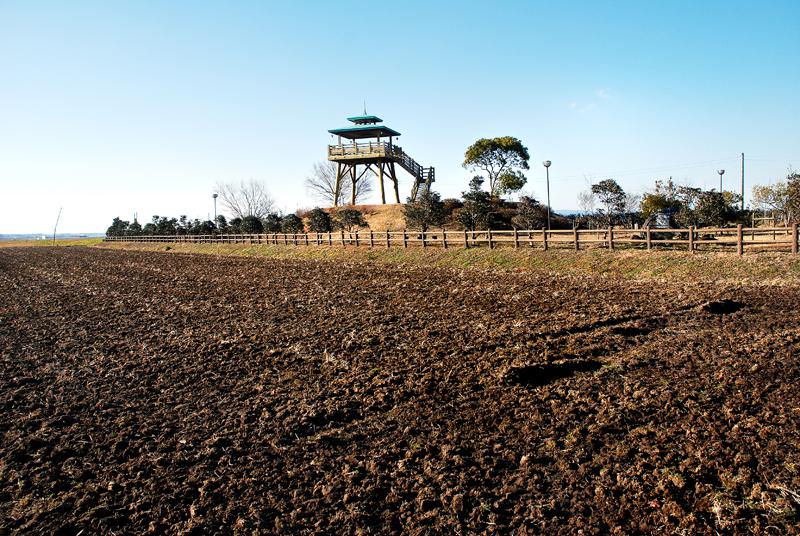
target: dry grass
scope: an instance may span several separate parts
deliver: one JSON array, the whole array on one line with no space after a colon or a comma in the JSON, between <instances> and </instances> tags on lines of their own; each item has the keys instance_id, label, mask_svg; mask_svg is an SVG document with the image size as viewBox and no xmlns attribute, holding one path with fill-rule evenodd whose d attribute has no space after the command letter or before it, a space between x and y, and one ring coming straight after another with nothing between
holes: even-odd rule
<instances>
[{"instance_id":1,"label":"dry grass","mask_svg":"<svg viewBox=\"0 0 800 536\"><path fill-rule=\"evenodd\" d=\"M53 240L4 240L0 242L0 248L17 247L40 247L53 246ZM75 238L73 239L58 239L54 242L56 246L90 246L102 243L103 238Z\"/></svg>"},{"instance_id":2,"label":"dry grass","mask_svg":"<svg viewBox=\"0 0 800 536\"><path fill-rule=\"evenodd\" d=\"M361 205L342 207L340 208L354 208L362 212L369 226L373 231L402 230L405 225L402 210L402 205L398 204L391 204L383 205L379 204L377 205Z\"/></svg>"},{"instance_id":3,"label":"dry grass","mask_svg":"<svg viewBox=\"0 0 800 536\"><path fill-rule=\"evenodd\" d=\"M103 243L96 247L123 249L263 257L283 259L303 259L342 262L366 261L390 264L422 265L461 268L513 271L532 271L567 275L613 277L631 280L645 280L679 282L684 281L700 281L712 283L774 285L800 285L800 258L783 253L753 253L738 257L729 253L695 253L668 251L624 251L590 250L578 252L563 250L492 249L482 248L449 250L393 247L389 249L363 247L224 244L181 244Z\"/></svg>"}]
</instances>

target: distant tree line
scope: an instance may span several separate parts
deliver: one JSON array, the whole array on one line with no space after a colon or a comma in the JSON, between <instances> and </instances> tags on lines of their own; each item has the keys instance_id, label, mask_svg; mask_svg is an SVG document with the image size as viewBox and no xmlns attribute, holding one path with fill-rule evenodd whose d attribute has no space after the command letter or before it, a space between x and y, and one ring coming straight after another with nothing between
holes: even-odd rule
<instances>
[{"instance_id":1,"label":"distant tree line","mask_svg":"<svg viewBox=\"0 0 800 536\"><path fill-rule=\"evenodd\" d=\"M207 220L189 219L185 216L172 218L155 215L151 221L143 226L135 219L131 222L115 217L106 232L106 236L150 236L183 235L246 234L276 233L328 232L340 229L351 230L368 225L362 213L356 209L348 208L337 210L332 215L319 207L309 211L301 211L297 214L282 214L271 212L260 218L255 216L235 217L229 220L223 215L218 215L216 221Z\"/></svg>"}]
</instances>

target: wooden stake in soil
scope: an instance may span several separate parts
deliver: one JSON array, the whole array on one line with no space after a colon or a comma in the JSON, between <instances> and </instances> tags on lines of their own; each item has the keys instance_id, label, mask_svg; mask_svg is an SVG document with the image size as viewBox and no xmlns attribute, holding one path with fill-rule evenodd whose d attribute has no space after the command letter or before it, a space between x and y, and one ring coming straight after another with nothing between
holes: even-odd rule
<instances>
[{"instance_id":1,"label":"wooden stake in soil","mask_svg":"<svg viewBox=\"0 0 800 536\"><path fill-rule=\"evenodd\" d=\"M737 255L742 256L744 251L743 236L743 225L738 223L737 228Z\"/></svg>"}]
</instances>

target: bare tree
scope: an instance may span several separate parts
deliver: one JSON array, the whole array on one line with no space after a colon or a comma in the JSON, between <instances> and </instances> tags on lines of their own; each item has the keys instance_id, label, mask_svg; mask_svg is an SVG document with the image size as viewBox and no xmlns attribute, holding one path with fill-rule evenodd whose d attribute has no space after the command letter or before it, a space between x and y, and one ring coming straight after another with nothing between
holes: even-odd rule
<instances>
[{"instance_id":1,"label":"bare tree","mask_svg":"<svg viewBox=\"0 0 800 536\"><path fill-rule=\"evenodd\" d=\"M594 193L590 190L579 192L577 197L578 207L581 212L585 214L590 214L594 212L596 199Z\"/></svg>"},{"instance_id":2,"label":"bare tree","mask_svg":"<svg viewBox=\"0 0 800 536\"><path fill-rule=\"evenodd\" d=\"M594 194L591 189L589 189L578 193L577 197L578 207L580 213L575 220L579 223L583 220L588 220L594 212L596 199Z\"/></svg>"},{"instance_id":3,"label":"bare tree","mask_svg":"<svg viewBox=\"0 0 800 536\"><path fill-rule=\"evenodd\" d=\"M319 201L329 206L348 204L352 199L352 181L349 176L343 177L338 200L335 197L335 188L337 169L337 162L327 161L322 161L314 163L311 175L305 179L305 185L308 192ZM365 201L372 192L373 173L369 171L362 176L357 178L355 196L356 204Z\"/></svg>"},{"instance_id":4,"label":"bare tree","mask_svg":"<svg viewBox=\"0 0 800 536\"><path fill-rule=\"evenodd\" d=\"M267 216L274 209L274 200L269 193L264 183L252 179L238 183L225 183L219 182L216 186L222 206L228 210L233 217L244 218L248 216L254 216L261 219Z\"/></svg>"}]
</instances>

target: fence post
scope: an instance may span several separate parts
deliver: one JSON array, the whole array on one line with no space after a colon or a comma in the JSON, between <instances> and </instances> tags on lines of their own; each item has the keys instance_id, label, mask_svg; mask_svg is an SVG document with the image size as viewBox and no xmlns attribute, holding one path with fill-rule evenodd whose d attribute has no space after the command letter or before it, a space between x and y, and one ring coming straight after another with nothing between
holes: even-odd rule
<instances>
[{"instance_id":1,"label":"fence post","mask_svg":"<svg viewBox=\"0 0 800 536\"><path fill-rule=\"evenodd\" d=\"M799 247L798 238L798 225L793 223L792 228L792 254L797 255Z\"/></svg>"},{"instance_id":2,"label":"fence post","mask_svg":"<svg viewBox=\"0 0 800 536\"><path fill-rule=\"evenodd\" d=\"M407 248L408 244L407 239L407 234L406 229L403 229L403 247L406 248Z\"/></svg>"},{"instance_id":3,"label":"fence post","mask_svg":"<svg viewBox=\"0 0 800 536\"><path fill-rule=\"evenodd\" d=\"M688 240L689 246L689 251L692 252L694 251L694 226L690 226L689 229L689 236Z\"/></svg>"},{"instance_id":4,"label":"fence post","mask_svg":"<svg viewBox=\"0 0 800 536\"><path fill-rule=\"evenodd\" d=\"M373 230L371 229L370 228L369 241L370 248L374 247Z\"/></svg>"},{"instance_id":5,"label":"fence post","mask_svg":"<svg viewBox=\"0 0 800 536\"><path fill-rule=\"evenodd\" d=\"M421 232L422 246L424 250L426 247L426 239L425 234L427 233L424 230Z\"/></svg>"},{"instance_id":6,"label":"fence post","mask_svg":"<svg viewBox=\"0 0 800 536\"><path fill-rule=\"evenodd\" d=\"M491 249L493 249L492 232L490 228L489 228L487 232L488 242L490 250Z\"/></svg>"},{"instance_id":7,"label":"fence post","mask_svg":"<svg viewBox=\"0 0 800 536\"><path fill-rule=\"evenodd\" d=\"M328 245L331 246L332 246L332 233L330 230L328 233Z\"/></svg>"},{"instance_id":8,"label":"fence post","mask_svg":"<svg viewBox=\"0 0 800 536\"><path fill-rule=\"evenodd\" d=\"M646 246L647 250L651 250L652 245L651 240L651 230L650 226L646 226Z\"/></svg>"},{"instance_id":9,"label":"fence post","mask_svg":"<svg viewBox=\"0 0 800 536\"><path fill-rule=\"evenodd\" d=\"M468 237L468 233L467 229L464 229L464 247L465 249L469 249Z\"/></svg>"},{"instance_id":10,"label":"fence post","mask_svg":"<svg viewBox=\"0 0 800 536\"><path fill-rule=\"evenodd\" d=\"M739 256L743 255L744 250L743 237L743 225L738 223L737 228L737 253Z\"/></svg>"},{"instance_id":11,"label":"fence post","mask_svg":"<svg viewBox=\"0 0 800 536\"><path fill-rule=\"evenodd\" d=\"M386 246L388 250L390 247L390 232L387 228L386 233Z\"/></svg>"},{"instance_id":12,"label":"fence post","mask_svg":"<svg viewBox=\"0 0 800 536\"><path fill-rule=\"evenodd\" d=\"M609 251L614 249L613 238L613 226L610 225L608 229L608 247Z\"/></svg>"},{"instance_id":13,"label":"fence post","mask_svg":"<svg viewBox=\"0 0 800 536\"><path fill-rule=\"evenodd\" d=\"M308 235L307 231L305 234L304 232L305 244L307 247L309 244Z\"/></svg>"},{"instance_id":14,"label":"fence post","mask_svg":"<svg viewBox=\"0 0 800 536\"><path fill-rule=\"evenodd\" d=\"M517 249L518 249L519 245L518 235L518 231L516 227L515 226L513 231L514 241L514 248Z\"/></svg>"},{"instance_id":15,"label":"fence post","mask_svg":"<svg viewBox=\"0 0 800 536\"><path fill-rule=\"evenodd\" d=\"M340 230L341 234L341 245L344 246L345 246L344 230L342 229Z\"/></svg>"},{"instance_id":16,"label":"fence post","mask_svg":"<svg viewBox=\"0 0 800 536\"><path fill-rule=\"evenodd\" d=\"M355 233L355 246L358 247L359 245L359 230L356 230Z\"/></svg>"},{"instance_id":17,"label":"fence post","mask_svg":"<svg viewBox=\"0 0 800 536\"><path fill-rule=\"evenodd\" d=\"M542 229L543 245L544 252L548 250L548 239L547 230L544 226Z\"/></svg>"},{"instance_id":18,"label":"fence post","mask_svg":"<svg viewBox=\"0 0 800 536\"><path fill-rule=\"evenodd\" d=\"M573 233L574 247L575 251L579 251L579 238L577 226L573 228Z\"/></svg>"},{"instance_id":19,"label":"fence post","mask_svg":"<svg viewBox=\"0 0 800 536\"><path fill-rule=\"evenodd\" d=\"M446 250L448 247L447 241L446 232L444 228L442 228L442 238L443 248Z\"/></svg>"}]
</instances>

